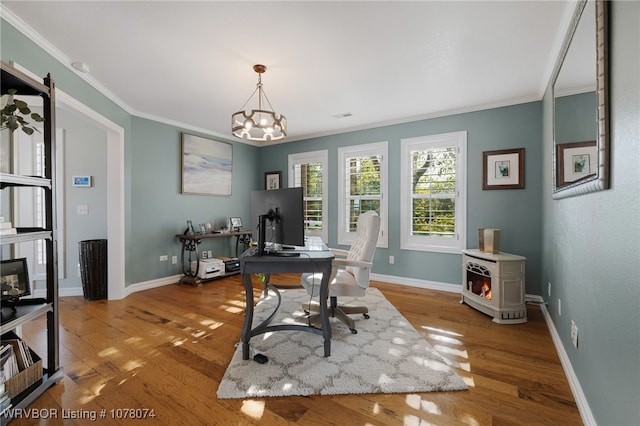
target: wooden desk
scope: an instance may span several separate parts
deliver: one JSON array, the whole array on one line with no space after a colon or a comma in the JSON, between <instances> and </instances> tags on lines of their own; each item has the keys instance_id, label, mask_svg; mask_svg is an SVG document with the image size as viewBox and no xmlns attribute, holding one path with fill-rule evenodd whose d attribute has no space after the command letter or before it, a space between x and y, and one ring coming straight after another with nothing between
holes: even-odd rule
<instances>
[{"instance_id":1,"label":"wooden desk","mask_svg":"<svg viewBox=\"0 0 640 426\"><path fill-rule=\"evenodd\" d=\"M198 250L198 246L204 239L221 238L227 238L236 237L236 251L235 256L238 257L238 247L240 242L246 245L248 245L252 232L248 230L242 230L223 233L193 234L189 235L185 234L176 234L176 238L178 238L182 244L181 261L182 271L184 275L179 282L198 286L202 286L202 280L197 277L198 271L200 267L200 255ZM195 261L197 266L194 273L191 269L191 261ZM230 273L226 273L222 276L233 275L239 273L239 271Z\"/></svg>"},{"instance_id":2,"label":"wooden desk","mask_svg":"<svg viewBox=\"0 0 640 426\"><path fill-rule=\"evenodd\" d=\"M330 356L331 342L331 328L328 315L327 304L329 289L329 282L334 256L331 251L300 251L300 257L257 256L253 255L254 249L249 249L240 257L242 278L246 299L246 309L241 338L243 355L244 360L249 359L249 342L251 337L272 331L285 330L299 330L322 335L324 340L324 357ZM272 314L260 324L252 329L254 306L252 275L258 273L301 273L311 272L322 273L319 297L320 309L321 329L311 326L299 324L285 324L269 325L276 313L280 305L280 295L277 288L270 284L266 285L277 293L278 303Z\"/></svg>"}]
</instances>

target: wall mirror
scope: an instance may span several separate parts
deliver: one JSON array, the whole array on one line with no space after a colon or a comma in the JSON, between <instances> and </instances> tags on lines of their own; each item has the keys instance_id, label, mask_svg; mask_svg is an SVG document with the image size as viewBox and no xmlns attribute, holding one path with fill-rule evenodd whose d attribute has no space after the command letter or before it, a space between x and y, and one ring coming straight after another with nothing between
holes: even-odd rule
<instances>
[{"instance_id":1,"label":"wall mirror","mask_svg":"<svg viewBox=\"0 0 640 426\"><path fill-rule=\"evenodd\" d=\"M609 185L608 118L608 8L607 2L602 0L583 1L578 2L555 69L552 87L553 100L554 180L553 198L563 198L607 189Z\"/></svg>"}]
</instances>

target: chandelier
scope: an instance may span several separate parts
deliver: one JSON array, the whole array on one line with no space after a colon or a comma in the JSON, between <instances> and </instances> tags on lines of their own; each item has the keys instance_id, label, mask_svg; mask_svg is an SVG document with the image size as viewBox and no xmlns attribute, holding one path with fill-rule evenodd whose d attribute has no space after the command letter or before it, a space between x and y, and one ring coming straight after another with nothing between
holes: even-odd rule
<instances>
[{"instance_id":1,"label":"chandelier","mask_svg":"<svg viewBox=\"0 0 640 426\"><path fill-rule=\"evenodd\" d=\"M258 75L258 80L256 88L249 98L242 107L240 111L236 112L232 115L232 134L237 137L254 141L275 141L284 139L286 137L287 127L286 117L273 111L273 109L264 91L261 79L261 75L267 70L265 65L256 64L252 67ZM245 107L249 103L256 93L258 93L258 108L250 111L245 111ZM263 109L263 98L270 109L270 110Z\"/></svg>"}]
</instances>

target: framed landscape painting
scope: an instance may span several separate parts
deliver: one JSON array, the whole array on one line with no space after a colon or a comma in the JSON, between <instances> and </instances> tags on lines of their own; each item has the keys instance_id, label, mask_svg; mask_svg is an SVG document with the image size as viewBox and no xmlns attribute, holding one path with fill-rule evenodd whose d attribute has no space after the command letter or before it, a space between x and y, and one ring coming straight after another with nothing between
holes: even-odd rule
<instances>
[{"instance_id":1,"label":"framed landscape painting","mask_svg":"<svg viewBox=\"0 0 640 426\"><path fill-rule=\"evenodd\" d=\"M189 194L214 195L230 196L232 192L232 156L233 152L231 144L189 134L182 132L182 194Z\"/></svg>"}]
</instances>

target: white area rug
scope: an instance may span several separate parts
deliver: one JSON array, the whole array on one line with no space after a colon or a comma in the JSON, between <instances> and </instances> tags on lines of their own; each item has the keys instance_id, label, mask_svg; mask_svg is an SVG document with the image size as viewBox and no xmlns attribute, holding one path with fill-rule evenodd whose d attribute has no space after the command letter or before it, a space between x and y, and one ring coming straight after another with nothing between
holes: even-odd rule
<instances>
[{"instance_id":1,"label":"white area rug","mask_svg":"<svg viewBox=\"0 0 640 426\"><path fill-rule=\"evenodd\" d=\"M341 298L341 303L352 301L357 305L366 305L369 309L370 319L364 319L361 315L355 316L358 333L353 335L345 324L331 317L332 333L331 357L324 357L323 340L321 335L298 331L279 331L256 336L251 339L251 346L256 352L265 354L269 359L265 365L254 361L252 352L249 360L242 360L242 348L238 346L217 391L217 398L271 397L293 395L316 395L390 393L406 393L463 390L468 389L465 383L376 288L370 288L364 298L357 299ZM271 324L306 321L300 304L310 302L305 290L281 290L282 302L278 314ZM254 313L253 326L257 325L272 312L278 298L270 292L268 297L260 300Z\"/></svg>"}]
</instances>

